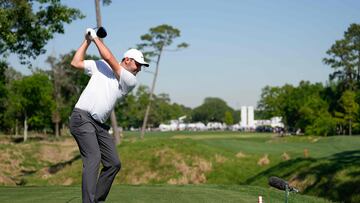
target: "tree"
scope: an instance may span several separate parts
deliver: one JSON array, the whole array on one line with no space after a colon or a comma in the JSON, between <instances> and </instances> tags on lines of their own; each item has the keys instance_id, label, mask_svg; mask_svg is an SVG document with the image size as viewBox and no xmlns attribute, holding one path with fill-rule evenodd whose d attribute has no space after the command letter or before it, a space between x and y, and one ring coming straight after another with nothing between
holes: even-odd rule
<instances>
[{"instance_id":1,"label":"tree","mask_svg":"<svg viewBox=\"0 0 360 203\"><path fill-rule=\"evenodd\" d=\"M64 23L70 23L74 20L84 17L79 10L71 8L61 4L60 0L20 0L16 1L10 0L4 0L0 2L0 25L1 29L0 36L0 57L6 57L10 52L18 55L21 63L31 65L27 58L35 58L39 55L45 53L44 47L50 39L52 39L55 33L64 33Z\"/></svg>"},{"instance_id":2,"label":"tree","mask_svg":"<svg viewBox=\"0 0 360 203\"><path fill-rule=\"evenodd\" d=\"M66 79L65 76L65 70L56 64L56 58L52 56L49 56L46 61L46 62L50 64L52 72L51 76L52 76L53 85L54 89L53 95L55 103L55 107L54 110L52 114L52 120L55 124L55 137L59 137L60 135L60 130L59 128L61 120L60 109L61 108L63 104L61 94L61 81L62 79Z\"/></svg>"},{"instance_id":3,"label":"tree","mask_svg":"<svg viewBox=\"0 0 360 203\"><path fill-rule=\"evenodd\" d=\"M232 125L234 122L233 116L231 112L230 111L226 111L224 117L224 122L228 125Z\"/></svg>"},{"instance_id":4,"label":"tree","mask_svg":"<svg viewBox=\"0 0 360 203\"><path fill-rule=\"evenodd\" d=\"M143 120L143 116L145 112L145 110L143 107L147 105L149 96L148 89L146 86L140 85L137 89L137 91L130 92L122 101L118 102L117 106L116 107L116 111L118 120L122 123L123 128L128 128L132 127L136 128L141 126Z\"/></svg>"},{"instance_id":5,"label":"tree","mask_svg":"<svg viewBox=\"0 0 360 203\"><path fill-rule=\"evenodd\" d=\"M257 108L263 119L269 119L273 117L281 115L280 114L281 108L281 104L279 101L279 97L281 93L281 88L277 87L273 87L267 86L262 89L261 97L258 103L258 107Z\"/></svg>"},{"instance_id":6,"label":"tree","mask_svg":"<svg viewBox=\"0 0 360 203\"><path fill-rule=\"evenodd\" d=\"M347 31L344 34L344 38L336 41L326 53L329 55L329 58L323 58L324 63L331 66L333 68L336 70L330 75L330 80L338 79L343 87L343 91L348 90L357 90L360 80L360 24L351 24Z\"/></svg>"},{"instance_id":7,"label":"tree","mask_svg":"<svg viewBox=\"0 0 360 203\"><path fill-rule=\"evenodd\" d=\"M226 112L230 112L231 114L235 111L234 110L226 104L226 102L219 98L215 98L209 97L204 99L204 103L198 107L194 108L192 112L192 121L194 122L198 122L198 121L206 123L211 122L225 122L225 118Z\"/></svg>"},{"instance_id":8,"label":"tree","mask_svg":"<svg viewBox=\"0 0 360 203\"><path fill-rule=\"evenodd\" d=\"M6 109L5 103L7 99L8 93L7 89L6 88L6 77L5 72L8 66L8 64L4 61L0 61L0 129L4 129L4 122L5 120L4 115L5 117L4 113Z\"/></svg>"},{"instance_id":9,"label":"tree","mask_svg":"<svg viewBox=\"0 0 360 203\"><path fill-rule=\"evenodd\" d=\"M331 116L329 112L320 112L322 113L318 113L318 117L315 118L311 124L306 126L305 133L311 135L319 135L326 136L335 134L336 126L336 120Z\"/></svg>"},{"instance_id":10,"label":"tree","mask_svg":"<svg viewBox=\"0 0 360 203\"><path fill-rule=\"evenodd\" d=\"M280 115L287 131L294 131L300 128L303 132L310 129L309 126L313 126L314 122L321 123L325 120L331 120L332 118L328 111L328 102L321 97L324 91L324 86L320 83L311 84L309 81L301 81L297 87L290 85L285 85L281 87L264 87L261 98L258 105L260 110L263 111L262 115L267 115L267 118ZM316 132L326 134L330 134L334 132L333 127L334 127L333 122L324 129L320 130L312 128L312 132Z\"/></svg>"},{"instance_id":11,"label":"tree","mask_svg":"<svg viewBox=\"0 0 360 203\"><path fill-rule=\"evenodd\" d=\"M235 110L232 115L233 119L233 123L239 123L241 119L240 117L241 111L239 110ZM256 111L255 112L256 114Z\"/></svg>"},{"instance_id":12,"label":"tree","mask_svg":"<svg viewBox=\"0 0 360 203\"><path fill-rule=\"evenodd\" d=\"M18 72L13 69L8 63L4 61L0 61L0 129L4 131L5 132L10 132L15 123L15 129L14 129L16 136L18 133L18 125L16 119L15 122L11 119L8 119L7 113L10 90L9 89L10 84L15 80L20 80L22 77L21 73Z\"/></svg>"},{"instance_id":13,"label":"tree","mask_svg":"<svg viewBox=\"0 0 360 203\"><path fill-rule=\"evenodd\" d=\"M55 136L60 136L61 134L60 125L64 125L68 120L68 118L71 113L72 109L76 102L82 90L86 87L89 77L82 72L75 69L71 67L70 63L76 51L72 51L67 54L62 55L58 58L51 56L48 57L46 61L50 64L51 69L48 73L54 87L53 90L53 99L55 103L55 107L52 113L52 120L55 125ZM85 59L90 59L97 60L100 58L96 56L85 55Z\"/></svg>"},{"instance_id":14,"label":"tree","mask_svg":"<svg viewBox=\"0 0 360 203\"><path fill-rule=\"evenodd\" d=\"M285 126L285 129L290 131L294 130L296 122L299 117L298 110L301 104L301 99L303 99L301 95L296 93L296 87L287 84L282 87L272 87L266 86L262 91L261 98L258 104L258 109L263 112L262 114L268 119L275 116L280 116Z\"/></svg>"},{"instance_id":15,"label":"tree","mask_svg":"<svg viewBox=\"0 0 360 203\"><path fill-rule=\"evenodd\" d=\"M300 107L299 112L300 116L296 126L301 129L306 133L304 134L313 135L320 135L325 136L335 134L336 124L335 120L328 111L329 104L319 96L315 91L314 94L308 96L308 97L304 104Z\"/></svg>"},{"instance_id":16,"label":"tree","mask_svg":"<svg viewBox=\"0 0 360 203\"><path fill-rule=\"evenodd\" d=\"M123 128L137 127L141 127L143 121L145 110L143 107L149 103L149 88L142 85L138 87L136 92L132 92L127 95L127 97L118 104L116 108L117 116L118 120L122 123ZM191 109L175 103L171 103L170 98L168 94L160 94L158 95L154 95L153 108L154 113L149 116L149 125L157 126L161 123L167 122L185 115L189 117Z\"/></svg>"},{"instance_id":17,"label":"tree","mask_svg":"<svg viewBox=\"0 0 360 203\"><path fill-rule=\"evenodd\" d=\"M169 95L163 93L158 95L154 95L153 106L153 112L149 117L149 124L150 122L153 126L157 126L163 123L167 123L171 120L176 120L180 117L184 116L188 116L189 114L186 107L176 104L177 103L172 104Z\"/></svg>"},{"instance_id":18,"label":"tree","mask_svg":"<svg viewBox=\"0 0 360 203\"><path fill-rule=\"evenodd\" d=\"M8 116L14 119L21 119L24 124L24 142L27 138L28 127L36 130L43 129L50 126L52 109L54 108L54 103L52 99L52 89L53 87L51 82L46 74L40 72L38 73L34 73L33 75L24 77L23 79L12 82L10 89L7 112Z\"/></svg>"},{"instance_id":19,"label":"tree","mask_svg":"<svg viewBox=\"0 0 360 203\"><path fill-rule=\"evenodd\" d=\"M346 91L345 91L339 101L340 105L343 109L343 116L344 120L348 122L349 130L349 135L352 135L352 131L353 121L357 118L357 114L359 110L359 105L355 100L356 95L355 92L348 90Z\"/></svg>"},{"instance_id":20,"label":"tree","mask_svg":"<svg viewBox=\"0 0 360 203\"><path fill-rule=\"evenodd\" d=\"M147 126L148 117L150 112L151 104L153 100L153 96L157 77L158 75L160 60L162 55L165 50L166 52L166 47L170 46L173 42L174 39L180 37L180 30L177 29L169 25L164 24L156 27L150 28L150 32L141 36L142 43L138 45L138 49L143 50L146 59L149 60L155 58L156 68L153 80L149 98L149 102L147 106L143 122L141 133L141 138L145 137L144 136L145 130ZM186 43L182 43L177 45L177 50L190 46Z\"/></svg>"}]
</instances>

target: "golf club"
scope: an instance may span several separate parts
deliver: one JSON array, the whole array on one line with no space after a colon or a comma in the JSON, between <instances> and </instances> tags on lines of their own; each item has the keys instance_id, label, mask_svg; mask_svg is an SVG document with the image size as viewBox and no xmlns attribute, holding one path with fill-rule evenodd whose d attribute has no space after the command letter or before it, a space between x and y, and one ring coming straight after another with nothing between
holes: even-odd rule
<instances>
[{"instance_id":1,"label":"golf club","mask_svg":"<svg viewBox=\"0 0 360 203\"><path fill-rule=\"evenodd\" d=\"M100 38L105 38L107 35L107 33L104 27L96 27L92 29L96 30L96 35ZM90 35L90 32L88 32L88 35Z\"/></svg>"}]
</instances>

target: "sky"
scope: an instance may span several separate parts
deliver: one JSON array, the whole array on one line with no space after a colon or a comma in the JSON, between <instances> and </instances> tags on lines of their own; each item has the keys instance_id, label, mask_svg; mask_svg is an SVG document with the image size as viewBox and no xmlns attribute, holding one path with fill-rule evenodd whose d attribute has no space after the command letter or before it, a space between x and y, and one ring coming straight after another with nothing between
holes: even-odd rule
<instances>
[{"instance_id":1,"label":"sky","mask_svg":"<svg viewBox=\"0 0 360 203\"><path fill-rule=\"evenodd\" d=\"M108 33L105 43L120 61L125 51L141 42L140 36L147 33L151 27L155 27L162 24L168 24L180 30L182 35L174 41L174 46L182 42L187 42L190 46L186 49L176 52L164 52L160 61L159 74L155 89L155 94L164 93L169 94L171 101L193 108L201 105L206 97L217 97L223 99L230 106L235 109L239 109L243 106L252 106L256 107L261 95L261 90L266 86L282 86L286 84L298 85L300 81L321 82L325 84L328 80L328 76L333 70L322 62L323 57L327 57L326 52L336 40L342 39L345 32L351 23L360 23L360 0L298 0L294 1L288 0L185 0L178 1L172 0L113 0L109 6L101 6L102 22ZM44 62L49 55L58 56L77 49L83 41L86 28L91 27L96 27L95 5L93 0L63 0L62 3L70 7L80 9L86 17L65 26L65 34L58 34L46 45L47 52L31 62L33 66L48 70L50 66ZM153 74L142 71L138 75L138 84L151 86ZM9 61L14 68L24 74L30 74L28 68L19 64L17 56L11 55ZM99 55L93 43L88 49L87 54ZM151 72L156 71L153 62L147 70Z\"/></svg>"}]
</instances>

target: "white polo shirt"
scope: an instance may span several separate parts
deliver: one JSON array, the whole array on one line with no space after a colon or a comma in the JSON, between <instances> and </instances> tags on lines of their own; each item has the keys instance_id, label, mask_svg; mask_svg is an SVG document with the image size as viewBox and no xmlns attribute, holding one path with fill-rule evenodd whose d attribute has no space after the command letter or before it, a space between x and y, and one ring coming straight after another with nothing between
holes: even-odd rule
<instances>
[{"instance_id":1,"label":"white polo shirt","mask_svg":"<svg viewBox=\"0 0 360 203\"><path fill-rule=\"evenodd\" d=\"M86 87L83 91L75 107L83 110L89 112L94 119L102 123L104 123L108 118L118 99L121 99L135 87L137 82L135 76L124 68L121 68L120 77L118 81L113 71L106 61L102 60L95 61L93 60L84 60L84 72L91 77Z\"/></svg>"}]
</instances>

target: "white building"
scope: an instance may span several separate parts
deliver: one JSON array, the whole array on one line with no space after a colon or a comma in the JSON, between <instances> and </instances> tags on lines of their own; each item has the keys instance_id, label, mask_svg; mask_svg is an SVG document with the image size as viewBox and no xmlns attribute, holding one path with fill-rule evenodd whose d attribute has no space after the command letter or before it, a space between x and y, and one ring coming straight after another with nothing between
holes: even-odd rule
<instances>
[{"instance_id":1,"label":"white building","mask_svg":"<svg viewBox=\"0 0 360 203\"><path fill-rule=\"evenodd\" d=\"M254 120L254 106L241 106L241 120L239 124L228 126L223 123L214 122L210 122L206 124L200 122L196 123L184 123L185 116L180 117L176 120L171 120L169 124L160 124L159 129L161 131L181 131L186 130L195 131L218 130L226 130L226 129L234 131L242 130L249 131L255 131L257 127L262 126L270 126L273 128L283 128L284 124L281 122L282 118L280 117L274 117L269 120Z\"/></svg>"},{"instance_id":2,"label":"white building","mask_svg":"<svg viewBox=\"0 0 360 203\"><path fill-rule=\"evenodd\" d=\"M273 128L279 127L283 129L284 125L282 122L282 118L280 117L274 117L269 120L255 120L254 117L254 107L252 106L242 106L241 109L241 115L240 128L244 130L254 130L259 126L270 126Z\"/></svg>"},{"instance_id":3,"label":"white building","mask_svg":"<svg viewBox=\"0 0 360 203\"><path fill-rule=\"evenodd\" d=\"M247 126L247 108L246 106L242 106L241 109L241 116L240 127L242 128L246 128Z\"/></svg>"},{"instance_id":4,"label":"white building","mask_svg":"<svg viewBox=\"0 0 360 203\"><path fill-rule=\"evenodd\" d=\"M254 107L252 106L248 106L248 112L247 110L248 116L247 114L248 118L247 117L248 121L248 126L250 129L254 129L256 126L255 127L254 114Z\"/></svg>"},{"instance_id":5,"label":"white building","mask_svg":"<svg viewBox=\"0 0 360 203\"><path fill-rule=\"evenodd\" d=\"M273 117L269 120L255 120L255 125L256 127L261 126L271 126L273 128L279 127L280 128L284 128L284 124L282 122L282 118L280 117Z\"/></svg>"},{"instance_id":6,"label":"white building","mask_svg":"<svg viewBox=\"0 0 360 203\"><path fill-rule=\"evenodd\" d=\"M250 130L251 129L255 129L256 125L255 127L254 112L254 107L252 106L242 106L241 109L241 117L240 126L242 129L246 129Z\"/></svg>"},{"instance_id":7,"label":"white building","mask_svg":"<svg viewBox=\"0 0 360 203\"><path fill-rule=\"evenodd\" d=\"M272 117L271 120L271 127L277 127L284 128L284 124L282 122L282 117Z\"/></svg>"}]
</instances>

